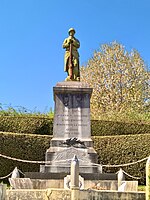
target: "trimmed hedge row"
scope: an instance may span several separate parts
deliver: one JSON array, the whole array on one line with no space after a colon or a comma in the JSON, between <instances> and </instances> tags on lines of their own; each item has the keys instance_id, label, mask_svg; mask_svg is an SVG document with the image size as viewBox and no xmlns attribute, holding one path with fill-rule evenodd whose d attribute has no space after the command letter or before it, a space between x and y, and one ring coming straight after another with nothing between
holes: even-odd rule
<instances>
[{"instance_id":1,"label":"trimmed hedge row","mask_svg":"<svg viewBox=\"0 0 150 200\"><path fill-rule=\"evenodd\" d=\"M46 117L32 117L26 116L28 117L22 116L0 116L0 131L7 132L26 133L35 134L48 135L52 135L53 133L53 119ZM137 122L133 123L116 122L112 121L108 121L92 120L91 123L91 131L93 136L97 136L118 135L137 134L141 134L150 133L150 124L138 123Z\"/></svg>"},{"instance_id":2,"label":"trimmed hedge row","mask_svg":"<svg viewBox=\"0 0 150 200\"><path fill-rule=\"evenodd\" d=\"M19 116L0 116L0 131L6 132L23 133L37 134L44 135L49 134L47 135L52 135L53 133L53 119L46 117L42 117L36 116L38 117L21 116L17 115Z\"/></svg>"},{"instance_id":3,"label":"trimmed hedge row","mask_svg":"<svg viewBox=\"0 0 150 200\"><path fill-rule=\"evenodd\" d=\"M120 135L137 134L141 134L150 133L150 122L149 124L137 122L125 123L126 122L108 121L96 120L92 120L91 123L91 131L93 136L97 136Z\"/></svg>"},{"instance_id":4,"label":"trimmed hedge row","mask_svg":"<svg viewBox=\"0 0 150 200\"><path fill-rule=\"evenodd\" d=\"M45 160L45 155L46 149L48 149L50 145L50 143L51 137L49 136L43 135L45 136L37 135L24 134L6 133L0 132L0 153L5 155L8 156L22 159L27 160L39 160L37 161ZM39 168L40 164L32 164L15 161L7 159L0 157L0 177L4 176L11 172L16 166L23 172L28 171L39 171Z\"/></svg>"},{"instance_id":5,"label":"trimmed hedge row","mask_svg":"<svg viewBox=\"0 0 150 200\"><path fill-rule=\"evenodd\" d=\"M137 135L132 135L112 136L102 136L98 137L98 136L93 137L94 145L96 152L97 150L99 163L101 163L104 165L117 165L129 163L138 161L149 156L150 154L150 134L139 134ZM126 167L122 167L126 172L135 177L142 177L139 181L140 184L145 184L145 173L146 161L143 161L143 162L132 165ZM115 172L119 170L119 168L108 168L104 167L104 171L109 172Z\"/></svg>"},{"instance_id":6,"label":"trimmed hedge row","mask_svg":"<svg viewBox=\"0 0 150 200\"><path fill-rule=\"evenodd\" d=\"M93 139L94 143L94 147L98 154L99 158L99 163L104 164L123 164L133 162L141 159L146 157L150 155L150 149L149 144L150 138L150 134L140 134L138 135L112 136L94 136ZM22 159L33 160L45 160L44 156L46 151L49 147L51 137L45 135L41 136L41 135L18 134L8 133L4 133L0 132L0 153L6 155ZM28 164L10 160L0 157L0 177L6 175L12 171L16 166L24 172L27 171L39 171L39 164ZM122 167L126 172L134 176L141 177L143 178L139 180L140 185L145 183L145 161L137 164L131 165L127 167ZM109 172L117 172L120 168L104 168L104 171Z\"/></svg>"}]
</instances>

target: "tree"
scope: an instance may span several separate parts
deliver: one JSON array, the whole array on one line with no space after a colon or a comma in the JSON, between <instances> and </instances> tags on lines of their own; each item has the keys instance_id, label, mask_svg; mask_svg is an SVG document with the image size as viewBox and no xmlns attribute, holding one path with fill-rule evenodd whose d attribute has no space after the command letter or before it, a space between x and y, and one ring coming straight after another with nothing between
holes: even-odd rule
<instances>
[{"instance_id":1,"label":"tree","mask_svg":"<svg viewBox=\"0 0 150 200\"><path fill-rule=\"evenodd\" d=\"M150 98L150 75L143 60L137 50L133 50L129 53L125 50L124 46L116 42L111 43L102 45L98 51L95 51L93 56L88 62L86 66L81 66L81 81L87 82L93 89L93 92L91 100L91 111L92 117L97 118L104 115L110 115L116 113L120 113L129 112L133 111L140 112L144 111L145 102L149 102Z\"/></svg>"}]
</instances>

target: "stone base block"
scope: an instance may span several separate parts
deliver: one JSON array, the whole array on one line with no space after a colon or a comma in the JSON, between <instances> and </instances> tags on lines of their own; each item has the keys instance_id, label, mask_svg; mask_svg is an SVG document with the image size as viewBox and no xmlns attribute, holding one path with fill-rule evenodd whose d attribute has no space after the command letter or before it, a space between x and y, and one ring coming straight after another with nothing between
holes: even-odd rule
<instances>
[{"instance_id":1,"label":"stone base block","mask_svg":"<svg viewBox=\"0 0 150 200\"><path fill-rule=\"evenodd\" d=\"M46 161L50 162L50 164L42 165L40 167L40 172L44 172L59 173L65 172L66 173L70 173L70 166L72 158L76 155L79 161L79 169L80 173L102 173L102 168L101 166L96 164L97 162L97 154L94 149L93 147L85 148L76 148L72 146L70 147L51 147L47 150L46 155Z\"/></svg>"},{"instance_id":2,"label":"stone base block","mask_svg":"<svg viewBox=\"0 0 150 200\"><path fill-rule=\"evenodd\" d=\"M40 165L40 172L45 173L63 173L61 172L68 173L69 175L70 171L70 165L68 165L60 163L61 164L53 165ZM90 165L86 166L88 165L82 165L81 167L80 165L79 171L80 173L84 173L84 172L92 174L90 173L102 173L102 167L98 166L99 167Z\"/></svg>"},{"instance_id":3,"label":"stone base block","mask_svg":"<svg viewBox=\"0 0 150 200\"><path fill-rule=\"evenodd\" d=\"M50 147L46 152L46 161L52 161L52 163L54 163L59 162L59 163L63 161L64 162L71 161L74 156L75 155L76 155L79 161L80 165L82 165L82 163L97 163L97 154L93 147L85 148L76 148L72 146L70 147Z\"/></svg>"},{"instance_id":4,"label":"stone base block","mask_svg":"<svg viewBox=\"0 0 150 200\"><path fill-rule=\"evenodd\" d=\"M64 180L64 176L65 177L68 175L70 175L70 173L50 173L34 172L25 172L25 178L35 179L48 180ZM102 180L117 180L117 174L111 173L80 173L80 174L84 179L85 180L93 181L93 180L97 181Z\"/></svg>"},{"instance_id":5,"label":"stone base block","mask_svg":"<svg viewBox=\"0 0 150 200\"><path fill-rule=\"evenodd\" d=\"M11 185L13 189L38 189L57 188L64 188L65 186L65 179L52 179L48 180L44 179L38 179L20 178L11 178ZM100 190L110 190L117 191L118 189L118 181L116 180L84 180L84 178L80 176L80 179L78 179L82 182L81 187L83 187L79 189L86 189L88 188ZM122 181L122 184L120 185L124 185L123 191L121 192L130 192L132 191L137 192L138 190L138 181ZM113 175L108 174L104 174L104 176L100 178L108 178L112 176ZM65 178L70 176L68 175Z\"/></svg>"},{"instance_id":6,"label":"stone base block","mask_svg":"<svg viewBox=\"0 0 150 200\"><path fill-rule=\"evenodd\" d=\"M61 199L70 200L71 198L71 190L59 189L55 189L39 190L35 189L37 190L12 190L8 189L6 193L6 199L13 200L18 200L16 199L23 200L27 199L30 200L40 200L51 199L56 200ZM86 190L80 190L79 193L79 200L92 199L100 199L115 200L113 199L120 200L134 200L144 200L145 198L145 192L126 192L108 191L88 190L90 189Z\"/></svg>"}]
</instances>

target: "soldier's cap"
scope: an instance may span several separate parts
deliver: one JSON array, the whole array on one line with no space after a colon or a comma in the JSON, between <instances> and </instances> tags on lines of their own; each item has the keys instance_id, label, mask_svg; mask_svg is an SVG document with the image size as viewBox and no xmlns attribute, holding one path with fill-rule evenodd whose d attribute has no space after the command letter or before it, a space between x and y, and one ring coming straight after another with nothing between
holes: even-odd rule
<instances>
[{"instance_id":1,"label":"soldier's cap","mask_svg":"<svg viewBox=\"0 0 150 200\"><path fill-rule=\"evenodd\" d=\"M75 29L74 28L70 28L68 31L69 34L72 30L75 34Z\"/></svg>"}]
</instances>

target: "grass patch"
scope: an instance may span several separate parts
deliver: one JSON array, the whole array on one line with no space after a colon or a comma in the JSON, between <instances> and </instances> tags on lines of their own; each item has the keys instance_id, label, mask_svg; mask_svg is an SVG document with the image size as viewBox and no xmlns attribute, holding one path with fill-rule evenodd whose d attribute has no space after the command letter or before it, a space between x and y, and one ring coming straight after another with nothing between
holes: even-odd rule
<instances>
[{"instance_id":1,"label":"grass patch","mask_svg":"<svg viewBox=\"0 0 150 200\"><path fill-rule=\"evenodd\" d=\"M138 187L138 191L146 191L146 186L144 185L139 185Z\"/></svg>"}]
</instances>

